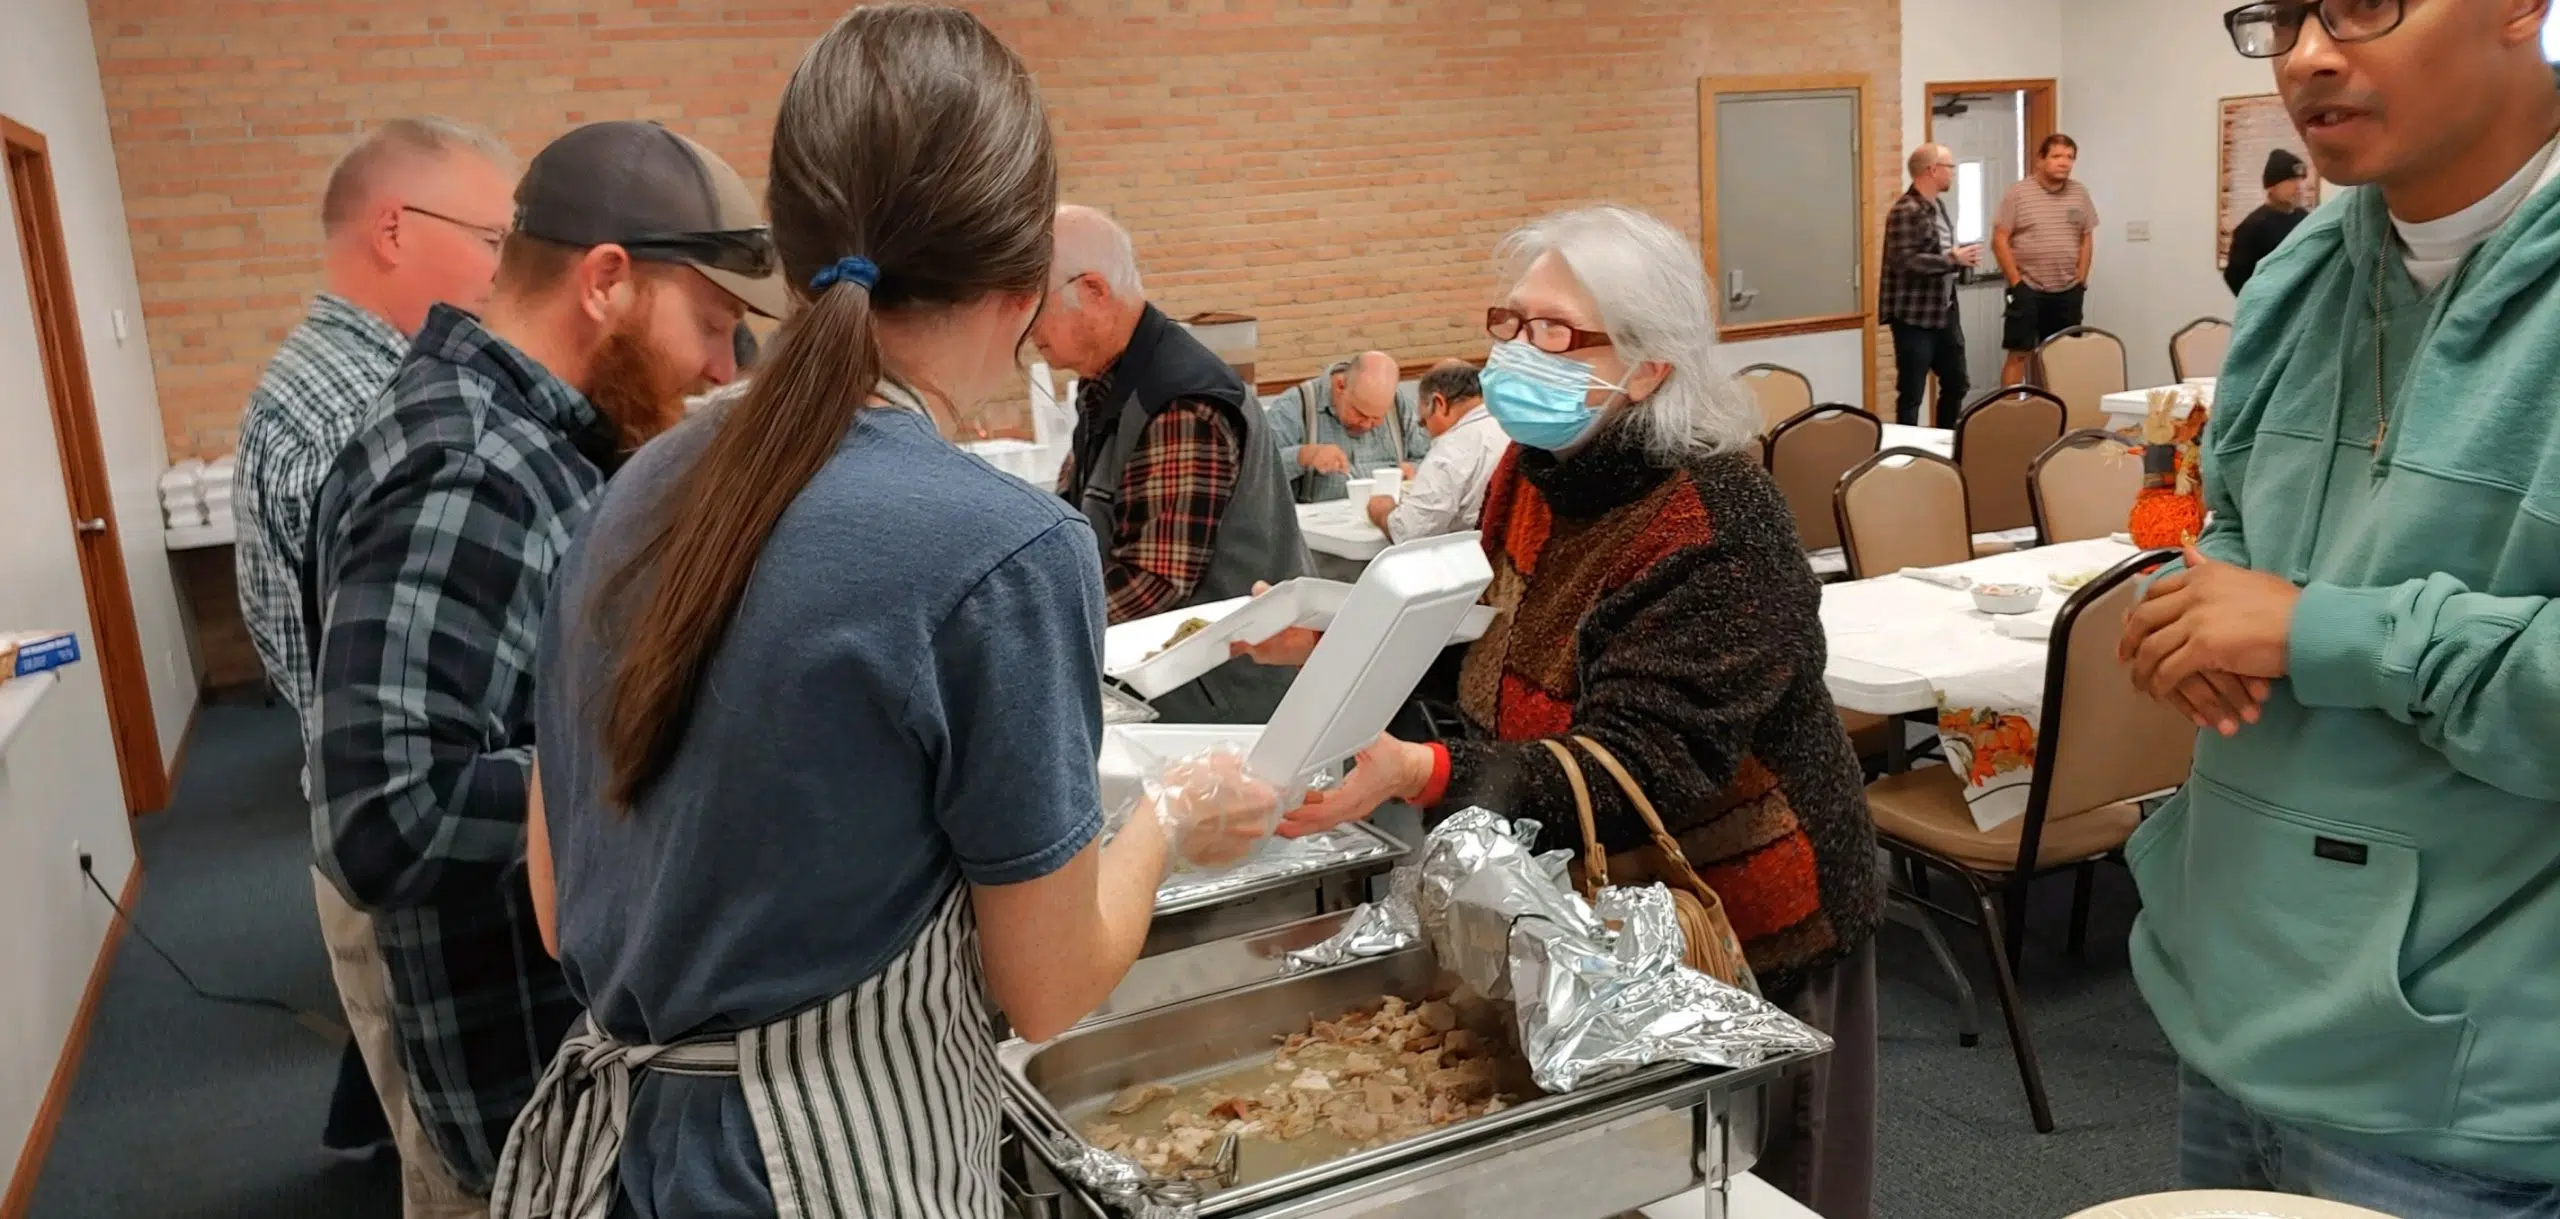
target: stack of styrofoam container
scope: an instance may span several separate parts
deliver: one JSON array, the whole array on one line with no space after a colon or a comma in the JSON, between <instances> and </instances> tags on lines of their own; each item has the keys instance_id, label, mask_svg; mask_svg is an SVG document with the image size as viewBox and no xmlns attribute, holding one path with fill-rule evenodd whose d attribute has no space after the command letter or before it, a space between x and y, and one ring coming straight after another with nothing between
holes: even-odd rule
<instances>
[{"instance_id":1,"label":"stack of styrofoam container","mask_svg":"<svg viewBox=\"0 0 2560 1219\"><path fill-rule=\"evenodd\" d=\"M171 530L198 530L210 527L229 529L233 515L233 491L236 474L236 456L227 454L210 462L193 458L174 464L158 481L166 527Z\"/></svg>"},{"instance_id":2,"label":"stack of styrofoam container","mask_svg":"<svg viewBox=\"0 0 2560 1219\"><path fill-rule=\"evenodd\" d=\"M175 464L160 477L159 487L166 528L173 530L200 529L208 524L203 497L203 485L206 463L197 459L189 459Z\"/></svg>"},{"instance_id":3,"label":"stack of styrofoam container","mask_svg":"<svg viewBox=\"0 0 2560 1219\"><path fill-rule=\"evenodd\" d=\"M211 527L227 530L233 526L233 491L236 472L236 455L227 454L206 464L202 484L202 495L207 522Z\"/></svg>"}]
</instances>

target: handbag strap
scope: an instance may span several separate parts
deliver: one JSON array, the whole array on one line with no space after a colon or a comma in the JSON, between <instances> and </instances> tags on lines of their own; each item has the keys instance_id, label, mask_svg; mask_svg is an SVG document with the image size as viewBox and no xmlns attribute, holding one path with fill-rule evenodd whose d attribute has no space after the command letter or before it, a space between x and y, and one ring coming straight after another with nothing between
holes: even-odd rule
<instances>
[{"instance_id":1,"label":"handbag strap","mask_svg":"<svg viewBox=\"0 0 2560 1219\"><path fill-rule=\"evenodd\" d=\"M1582 769L1568 748L1556 740L1543 738L1538 743L1546 747L1562 768L1574 798L1584 847L1581 877L1584 894L1587 898L1608 884L1606 857L1599 844L1592 800Z\"/></svg>"},{"instance_id":2,"label":"handbag strap","mask_svg":"<svg viewBox=\"0 0 2560 1219\"><path fill-rule=\"evenodd\" d=\"M1675 837L1670 834L1654 806L1633 778L1613 754L1595 741L1585 736L1575 736L1573 741L1591 755L1618 785L1652 833L1657 848L1684 883L1699 887L1706 887ZM1587 811L1585 817L1587 826L1591 818Z\"/></svg>"}]
</instances>

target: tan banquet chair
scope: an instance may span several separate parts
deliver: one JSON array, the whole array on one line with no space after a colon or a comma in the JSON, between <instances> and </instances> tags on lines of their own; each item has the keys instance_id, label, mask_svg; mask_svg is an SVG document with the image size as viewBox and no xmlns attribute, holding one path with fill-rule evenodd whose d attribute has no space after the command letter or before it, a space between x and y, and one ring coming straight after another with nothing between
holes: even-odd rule
<instances>
[{"instance_id":1,"label":"tan banquet chair","mask_svg":"<svg viewBox=\"0 0 2560 1219\"><path fill-rule=\"evenodd\" d=\"M1814 395L1809 379L1795 370L1774 364L1760 363L1745 367L1736 374L1738 380L1754 397L1761 409L1762 435L1772 434L1777 427L1814 406Z\"/></svg>"},{"instance_id":2,"label":"tan banquet chair","mask_svg":"<svg viewBox=\"0 0 2560 1219\"><path fill-rule=\"evenodd\" d=\"M2089 583L2059 608L2050 638L2033 776L2023 815L1987 832L1975 827L1959 776L1944 766L1902 772L1871 784L1867 794L1882 846L1906 867L1907 887L1892 887L1889 898L1975 926L1996 975L1994 980L2037 1131L2053 1130L2050 1107L2017 992L2016 965L2024 941L2027 890L2037 878L2068 871L2077 875L2067 945L2075 953L2083 944L2096 863L2120 850L2141 821L2137 801L2185 782L2197 732L2188 721L2138 691L2114 653L2127 612L2140 600L2142 572L2176 556L2169 550L2136 556ZM1970 910L1937 906L1926 892L1925 877L1934 871L1959 879L1971 893Z\"/></svg>"},{"instance_id":3,"label":"tan banquet chair","mask_svg":"<svg viewBox=\"0 0 2560 1219\"><path fill-rule=\"evenodd\" d=\"M2106 424L2103 396L2128 389L2125 347L2116 335L2086 326L2067 329L2044 341L2035 355L2036 381L2065 402L2067 429L2097 428Z\"/></svg>"},{"instance_id":4,"label":"tan banquet chair","mask_svg":"<svg viewBox=\"0 0 2560 1219\"><path fill-rule=\"evenodd\" d=\"M1891 574L1907 567L1932 567L1963 562L1973 557L1965 478L1954 462L1919 449L1895 448L1878 453L1844 475L1835 493L1834 506L1852 580Z\"/></svg>"},{"instance_id":5,"label":"tan banquet chair","mask_svg":"<svg viewBox=\"0 0 2560 1219\"><path fill-rule=\"evenodd\" d=\"M2028 481L2039 540L2044 545L2108 537L2128 529L2131 509L2142 483L2142 459L2138 448L2125 438L2105 429L2087 429L2067 434L2037 457L2030 467Z\"/></svg>"},{"instance_id":6,"label":"tan banquet chair","mask_svg":"<svg viewBox=\"0 0 2560 1219\"><path fill-rule=\"evenodd\" d=\"M1964 476L1973 529L1987 533L2026 528L2036 524L2028 484L2031 464L2063 435L2066 407L2061 399L2044 390L2015 385L1994 391L1963 410L1954 428L1954 459Z\"/></svg>"},{"instance_id":7,"label":"tan banquet chair","mask_svg":"<svg viewBox=\"0 0 2560 1219\"><path fill-rule=\"evenodd\" d=\"M2190 378L2217 377L2231 340L2232 326L2227 320L2203 316L2191 322L2171 337L2169 348L2174 378L2182 382Z\"/></svg>"},{"instance_id":8,"label":"tan banquet chair","mask_svg":"<svg viewBox=\"0 0 2560 1219\"><path fill-rule=\"evenodd\" d=\"M1809 409L1779 425L1766 440L1767 465L1794 517L1801 544L1809 552L1841 546L1832 504L1834 492L1846 472L1879 450L1882 423L1876 416L1846 405L1830 404Z\"/></svg>"}]
</instances>

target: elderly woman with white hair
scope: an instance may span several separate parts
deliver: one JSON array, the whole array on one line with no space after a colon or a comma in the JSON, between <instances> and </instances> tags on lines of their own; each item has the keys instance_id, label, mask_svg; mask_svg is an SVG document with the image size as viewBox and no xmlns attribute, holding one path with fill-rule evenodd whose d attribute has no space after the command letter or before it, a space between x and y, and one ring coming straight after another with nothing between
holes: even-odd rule
<instances>
[{"instance_id":1,"label":"elderly woman with white hair","mask_svg":"<svg viewBox=\"0 0 2560 1219\"><path fill-rule=\"evenodd\" d=\"M1486 316L1493 347L1481 378L1487 407L1517 444L1494 477L1481 517L1499 622L1466 653L1459 694L1469 737L1425 744L1382 737L1339 789L1312 795L1281 832L1311 834L1400 799L1439 815L1476 804L1544 824L1543 848L1581 846L1574 794L1546 742L1588 736L1624 762L1721 898L1767 996L1835 1037L1838 1048L1776 1108L1761 1174L1830 1219L1870 1214L1875 1096L1874 933L1879 911L1877 867L1858 763L1825 687L1819 591L1780 493L1752 457L1757 415L1714 360L1714 316L1696 249L1660 220L1624 208L1598 207L1553 214L1514 233L1501 247L1507 290ZM1633 807L1594 767L1595 821L1606 850L1630 850L1651 840ZM1300 658L1304 637L1254 650L1267 663Z\"/></svg>"}]
</instances>

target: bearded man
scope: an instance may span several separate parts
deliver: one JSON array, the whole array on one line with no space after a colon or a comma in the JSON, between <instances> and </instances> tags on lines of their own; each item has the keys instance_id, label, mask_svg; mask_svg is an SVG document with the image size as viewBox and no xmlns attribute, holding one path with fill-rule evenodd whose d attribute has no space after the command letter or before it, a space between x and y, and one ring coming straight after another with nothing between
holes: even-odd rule
<instances>
[{"instance_id":1,"label":"bearded man","mask_svg":"<svg viewBox=\"0 0 2560 1219\"><path fill-rule=\"evenodd\" d=\"M623 457L681 418L686 395L735 377L732 335L746 309L777 317L786 306L768 231L742 179L709 151L653 123L613 122L584 126L552 142L526 168L484 318L440 304L431 310L394 378L325 479L315 510L304 620L317 656L310 748L323 870L352 903L370 912L390 981L394 1025L420 1122L461 1187L485 1198L508 1132L579 1008L538 936L524 866L535 642L553 573L610 472Z\"/></svg>"}]
</instances>

